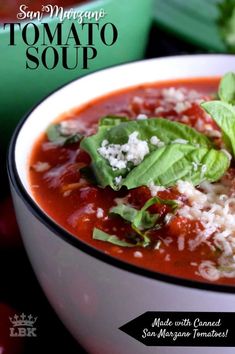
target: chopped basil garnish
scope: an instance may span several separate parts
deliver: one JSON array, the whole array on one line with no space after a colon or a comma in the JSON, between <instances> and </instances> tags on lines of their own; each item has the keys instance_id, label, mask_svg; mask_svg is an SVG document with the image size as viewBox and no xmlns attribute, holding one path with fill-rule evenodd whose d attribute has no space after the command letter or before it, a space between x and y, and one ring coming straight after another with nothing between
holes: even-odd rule
<instances>
[{"instance_id":1,"label":"chopped basil garnish","mask_svg":"<svg viewBox=\"0 0 235 354\"><path fill-rule=\"evenodd\" d=\"M173 144L158 149L154 151L148 156L144 160L141 164L134 168L126 177L122 184L129 189L131 189L139 186L148 185L152 182L156 185L168 187L175 185L178 180L190 181L194 185L198 185L203 181L213 182L220 179L229 166L229 159L225 153L218 150L201 147L195 148L194 146L187 144Z\"/></svg>"},{"instance_id":2,"label":"chopped basil garnish","mask_svg":"<svg viewBox=\"0 0 235 354\"><path fill-rule=\"evenodd\" d=\"M152 214L147 211L147 209L151 206L156 203L156 202L155 198L150 198L147 202L143 207L143 208L139 210L128 205L122 204L112 208L110 211L111 213L116 214L120 216L125 220L131 222L134 227L141 230L144 230L152 228L155 224L159 217L159 215L157 214Z\"/></svg>"},{"instance_id":3,"label":"chopped basil garnish","mask_svg":"<svg viewBox=\"0 0 235 354\"><path fill-rule=\"evenodd\" d=\"M178 203L173 200L165 200L158 197L153 197L147 201L143 207L139 210L129 205L121 204L115 207L110 210L111 213L116 214L120 216L125 220L131 223L133 230L141 237L143 242L142 246L145 247L149 245L151 241L147 234L144 230L149 230L153 228L156 228L156 224L159 218L159 214L152 214L146 210L154 204L161 204L168 205L172 207L173 213L178 207Z\"/></svg>"},{"instance_id":4,"label":"chopped basil garnish","mask_svg":"<svg viewBox=\"0 0 235 354\"><path fill-rule=\"evenodd\" d=\"M80 141L82 137L82 135L78 133L70 134L65 134L61 129L61 125L60 123L58 124L53 124L49 126L46 133L47 133L48 140L56 145L60 145L61 146L65 145L72 144L76 143Z\"/></svg>"},{"instance_id":5,"label":"chopped basil garnish","mask_svg":"<svg viewBox=\"0 0 235 354\"><path fill-rule=\"evenodd\" d=\"M129 243L125 241L121 240L115 235L111 235L97 228L94 228L93 233L93 239L97 240L111 243L118 246L125 247L134 247L137 245Z\"/></svg>"},{"instance_id":6,"label":"chopped basil garnish","mask_svg":"<svg viewBox=\"0 0 235 354\"><path fill-rule=\"evenodd\" d=\"M100 125L97 133L82 140L81 147L88 152L92 160L91 166L100 186L104 187L108 185L117 190L124 186L129 189L152 183L166 187L174 185L180 179L190 181L196 186L205 180L212 182L217 181L225 172L229 166L229 159L227 155L220 151L213 148L213 143L204 135L186 125L160 118L152 118L144 120L137 120L110 124ZM122 145L127 143L129 136L134 132L138 132L138 139L148 142L149 152L141 162L136 166L131 163L127 164L126 168L118 169L113 168L105 158L98 151L104 141L108 142L109 144ZM153 137L161 142L161 147L153 144ZM121 178L121 183L118 184L114 181ZM114 119L116 123L115 117L108 120Z\"/></svg>"},{"instance_id":7,"label":"chopped basil garnish","mask_svg":"<svg viewBox=\"0 0 235 354\"><path fill-rule=\"evenodd\" d=\"M129 121L129 118L125 117L117 116L113 116L109 115L109 116L104 117L100 119L99 124L99 126L104 126L108 128L110 128L119 125L120 123Z\"/></svg>"},{"instance_id":8,"label":"chopped basil garnish","mask_svg":"<svg viewBox=\"0 0 235 354\"><path fill-rule=\"evenodd\" d=\"M221 128L223 135L223 139L226 146L232 152L235 157L235 73L227 73L222 79L219 86L219 92L218 92L220 100L210 101L202 103L201 105L217 124Z\"/></svg>"}]
</instances>

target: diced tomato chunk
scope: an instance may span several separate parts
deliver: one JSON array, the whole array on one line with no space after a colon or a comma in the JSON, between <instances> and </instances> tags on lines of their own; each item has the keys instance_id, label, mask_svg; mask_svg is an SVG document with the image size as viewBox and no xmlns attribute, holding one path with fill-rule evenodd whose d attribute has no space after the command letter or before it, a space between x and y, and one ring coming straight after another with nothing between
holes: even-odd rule
<instances>
[{"instance_id":1,"label":"diced tomato chunk","mask_svg":"<svg viewBox=\"0 0 235 354\"><path fill-rule=\"evenodd\" d=\"M133 190L130 191L129 196L129 202L133 205L137 207L141 207L151 198L151 194L149 188L144 186L133 189Z\"/></svg>"},{"instance_id":2,"label":"diced tomato chunk","mask_svg":"<svg viewBox=\"0 0 235 354\"><path fill-rule=\"evenodd\" d=\"M81 189L80 192L80 199L82 203L86 203L95 202L99 199L100 192L99 192L98 188L97 188L93 186L88 186L86 187Z\"/></svg>"},{"instance_id":3,"label":"diced tomato chunk","mask_svg":"<svg viewBox=\"0 0 235 354\"><path fill-rule=\"evenodd\" d=\"M89 165L91 161L91 159L87 152L83 151L85 150L79 149L76 157L76 162L82 162L86 164L87 165Z\"/></svg>"},{"instance_id":4,"label":"diced tomato chunk","mask_svg":"<svg viewBox=\"0 0 235 354\"><path fill-rule=\"evenodd\" d=\"M79 166L76 164L72 164L66 168L65 172L61 175L60 180L60 181L62 185L66 184L75 183L79 181L80 177Z\"/></svg>"},{"instance_id":5,"label":"diced tomato chunk","mask_svg":"<svg viewBox=\"0 0 235 354\"><path fill-rule=\"evenodd\" d=\"M175 216L170 222L168 226L168 233L170 236L177 237L180 235L184 236L188 238L195 238L199 231L203 230L203 227L199 220L191 220L187 218L180 216Z\"/></svg>"}]
</instances>

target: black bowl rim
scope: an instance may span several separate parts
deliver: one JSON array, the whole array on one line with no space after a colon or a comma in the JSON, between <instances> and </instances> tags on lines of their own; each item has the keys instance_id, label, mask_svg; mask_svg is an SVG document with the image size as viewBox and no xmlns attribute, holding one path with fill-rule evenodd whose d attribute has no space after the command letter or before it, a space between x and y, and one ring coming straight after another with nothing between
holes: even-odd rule
<instances>
[{"instance_id":1,"label":"black bowl rim","mask_svg":"<svg viewBox=\"0 0 235 354\"><path fill-rule=\"evenodd\" d=\"M195 56L199 57L203 56L207 58L212 56L223 57L228 57L233 55L225 54L196 54L192 55L184 55L140 60L133 62L129 62L124 64L120 64L96 71L75 79L59 87L46 96L30 109L30 111L21 119L16 127L11 139L8 150L7 159L7 170L9 179L17 194L27 207L32 214L53 233L69 244L91 256L107 264L131 273L147 278L163 282L169 285L173 284L174 285L182 286L187 288L204 290L220 293L235 293L235 286L202 282L166 274L149 270L121 260L113 257L77 238L59 225L44 212L36 203L23 186L16 167L15 154L15 148L17 139L22 127L34 110L45 100L66 86L85 77L107 69L114 68L145 61L160 60L166 60L172 58L190 58Z\"/></svg>"}]
</instances>

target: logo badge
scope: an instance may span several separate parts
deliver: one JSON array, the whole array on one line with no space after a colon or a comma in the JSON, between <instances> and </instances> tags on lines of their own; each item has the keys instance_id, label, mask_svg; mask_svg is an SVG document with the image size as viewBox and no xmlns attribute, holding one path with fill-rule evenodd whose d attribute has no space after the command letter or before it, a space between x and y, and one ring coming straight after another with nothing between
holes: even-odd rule
<instances>
[{"instance_id":1,"label":"logo badge","mask_svg":"<svg viewBox=\"0 0 235 354\"><path fill-rule=\"evenodd\" d=\"M13 317L9 317L9 319L12 325L10 328L10 337L37 337L35 324L37 320L37 317L33 317L31 314L27 316L23 313L22 314L18 316L16 313Z\"/></svg>"}]
</instances>

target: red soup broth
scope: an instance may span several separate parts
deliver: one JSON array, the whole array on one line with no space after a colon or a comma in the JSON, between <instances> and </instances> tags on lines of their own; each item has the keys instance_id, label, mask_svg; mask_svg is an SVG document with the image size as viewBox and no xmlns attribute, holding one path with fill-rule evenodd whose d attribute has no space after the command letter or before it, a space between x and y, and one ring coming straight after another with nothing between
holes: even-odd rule
<instances>
[{"instance_id":1,"label":"red soup broth","mask_svg":"<svg viewBox=\"0 0 235 354\"><path fill-rule=\"evenodd\" d=\"M43 210L59 225L84 242L114 257L143 268L162 273L199 281L206 281L198 271L198 265L203 261L211 261L216 262L217 254L211 250L207 243L202 243L193 250L189 249L187 242L194 239L202 227L200 220L190 220L176 215L169 223L154 233L152 237L160 241L155 249L151 249L139 247L126 248L93 239L92 234L94 227L98 228L110 234L114 234L121 237L130 231L130 226L119 217L110 216L109 209L117 204L115 198L127 198L129 203L140 209L151 196L149 189L143 186L132 190L113 191L110 187L103 189L93 184L81 176L80 169L90 164L90 158L88 154L80 149L78 143L62 147L54 146L49 142L45 132L35 144L31 155L29 176L33 195ZM108 115L118 115L127 116L134 120L139 114L144 114L150 117L160 116L187 124L202 132L209 126L216 130L218 129L212 119L206 115L200 107L201 100L211 99L217 91L219 78L201 78L199 79L189 79L151 84L145 84L117 91L96 99L68 113L63 114L57 121L74 119L80 122L81 133L87 135L95 133L97 128L97 123L101 117ZM163 89L173 88L177 90L182 88L185 95L189 94L191 104L175 106L175 102L165 99L162 95ZM161 198L185 201L184 197L173 187L158 193ZM150 210L164 216L169 211L165 205L155 205ZM235 284L235 279L222 277L214 282L222 284ZM184 248L180 244L179 235L184 235ZM168 89L167 94L172 94Z\"/></svg>"}]
</instances>

